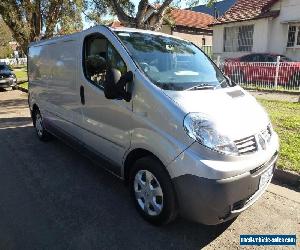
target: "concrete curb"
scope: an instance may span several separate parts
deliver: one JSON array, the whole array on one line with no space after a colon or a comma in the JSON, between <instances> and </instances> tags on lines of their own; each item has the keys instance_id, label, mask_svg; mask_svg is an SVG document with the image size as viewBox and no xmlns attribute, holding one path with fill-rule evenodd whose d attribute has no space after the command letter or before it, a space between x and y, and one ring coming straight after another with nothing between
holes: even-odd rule
<instances>
[{"instance_id":1,"label":"concrete curb","mask_svg":"<svg viewBox=\"0 0 300 250\"><path fill-rule=\"evenodd\" d=\"M260 89L256 89L244 87L242 87L250 92L258 92L273 93L280 94L295 95L299 95L300 93L300 91L296 91L296 90L294 91L282 90L268 89L270 90L266 89L262 90Z\"/></svg>"},{"instance_id":2,"label":"concrete curb","mask_svg":"<svg viewBox=\"0 0 300 250\"><path fill-rule=\"evenodd\" d=\"M296 187L300 187L300 175L297 173L285 170L280 169L276 169L274 175L274 179L284 184L291 185L289 186Z\"/></svg>"}]
</instances>

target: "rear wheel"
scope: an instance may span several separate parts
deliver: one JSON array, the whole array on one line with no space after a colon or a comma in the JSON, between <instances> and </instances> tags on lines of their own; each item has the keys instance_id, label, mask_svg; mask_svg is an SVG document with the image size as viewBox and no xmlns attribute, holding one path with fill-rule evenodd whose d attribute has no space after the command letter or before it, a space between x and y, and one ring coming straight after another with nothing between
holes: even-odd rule
<instances>
[{"instance_id":1,"label":"rear wheel","mask_svg":"<svg viewBox=\"0 0 300 250\"><path fill-rule=\"evenodd\" d=\"M35 127L38 138L43 141L47 141L50 137L50 135L46 130L44 126L43 119L41 114L38 108L36 108L35 107L33 116L34 120L33 119L34 127Z\"/></svg>"},{"instance_id":2,"label":"rear wheel","mask_svg":"<svg viewBox=\"0 0 300 250\"><path fill-rule=\"evenodd\" d=\"M137 209L144 219L155 225L163 225L168 223L175 219L177 214L177 210L175 194L170 177L164 166L154 157L145 157L136 161L130 173L130 178L129 180L131 195L135 203Z\"/></svg>"}]
</instances>

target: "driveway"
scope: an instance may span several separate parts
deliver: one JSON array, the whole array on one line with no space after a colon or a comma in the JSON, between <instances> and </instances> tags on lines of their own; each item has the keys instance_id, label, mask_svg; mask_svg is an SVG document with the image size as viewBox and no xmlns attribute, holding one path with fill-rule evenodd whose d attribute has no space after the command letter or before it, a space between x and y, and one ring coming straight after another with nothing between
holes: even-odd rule
<instances>
[{"instance_id":1,"label":"driveway","mask_svg":"<svg viewBox=\"0 0 300 250\"><path fill-rule=\"evenodd\" d=\"M26 95L18 90L8 92L0 92L0 249L142 249L199 249L204 247L208 249L239 248L239 234L297 234L298 243L300 239L300 210L299 193L279 186L272 185L259 201L235 220L232 224L217 226L205 226L179 219L173 223L164 227L155 227L144 222L135 210L126 186L118 179L92 163L81 155L58 140L54 139L46 143L41 142L37 139L29 115Z\"/></svg>"}]
</instances>

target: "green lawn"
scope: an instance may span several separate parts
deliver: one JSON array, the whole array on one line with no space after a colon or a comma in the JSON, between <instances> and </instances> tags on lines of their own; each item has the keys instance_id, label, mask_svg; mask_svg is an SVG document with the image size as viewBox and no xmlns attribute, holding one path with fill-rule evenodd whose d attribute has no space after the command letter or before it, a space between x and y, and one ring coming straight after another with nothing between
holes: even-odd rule
<instances>
[{"instance_id":1,"label":"green lawn","mask_svg":"<svg viewBox=\"0 0 300 250\"><path fill-rule=\"evenodd\" d=\"M28 82L24 82L24 83L17 85L28 90Z\"/></svg>"},{"instance_id":2,"label":"green lawn","mask_svg":"<svg viewBox=\"0 0 300 250\"><path fill-rule=\"evenodd\" d=\"M290 170L300 173L300 103L296 103L258 99L259 102L265 107L269 114L273 125L275 130L278 134L280 139L280 155L278 164L278 168Z\"/></svg>"},{"instance_id":3,"label":"green lawn","mask_svg":"<svg viewBox=\"0 0 300 250\"><path fill-rule=\"evenodd\" d=\"M18 80L18 81L22 80L26 80L28 79L27 74L27 69L25 68L20 68L22 69L14 70L14 74L15 73Z\"/></svg>"}]
</instances>

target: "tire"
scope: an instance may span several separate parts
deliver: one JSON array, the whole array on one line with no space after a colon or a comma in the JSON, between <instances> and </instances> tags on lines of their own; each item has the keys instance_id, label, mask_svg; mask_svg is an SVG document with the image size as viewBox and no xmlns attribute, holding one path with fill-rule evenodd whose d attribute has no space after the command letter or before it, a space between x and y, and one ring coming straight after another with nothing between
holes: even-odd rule
<instances>
[{"instance_id":1,"label":"tire","mask_svg":"<svg viewBox=\"0 0 300 250\"><path fill-rule=\"evenodd\" d=\"M44 126L43 119L41 114L38 108L35 108L33 112L33 122L36 132L36 133L38 137L41 141L47 141L49 140L51 136L50 135L46 130Z\"/></svg>"},{"instance_id":2,"label":"tire","mask_svg":"<svg viewBox=\"0 0 300 250\"><path fill-rule=\"evenodd\" d=\"M156 226L164 225L169 223L177 217L177 208L175 192L169 175L162 163L154 157L149 156L140 159L135 162L130 172L129 181L131 195L135 204L136 208L145 220Z\"/></svg>"},{"instance_id":3,"label":"tire","mask_svg":"<svg viewBox=\"0 0 300 250\"><path fill-rule=\"evenodd\" d=\"M17 84L18 86L17 81L17 77L16 80L15 84L14 84L10 87L12 87L12 90L16 90L17 88Z\"/></svg>"}]
</instances>

